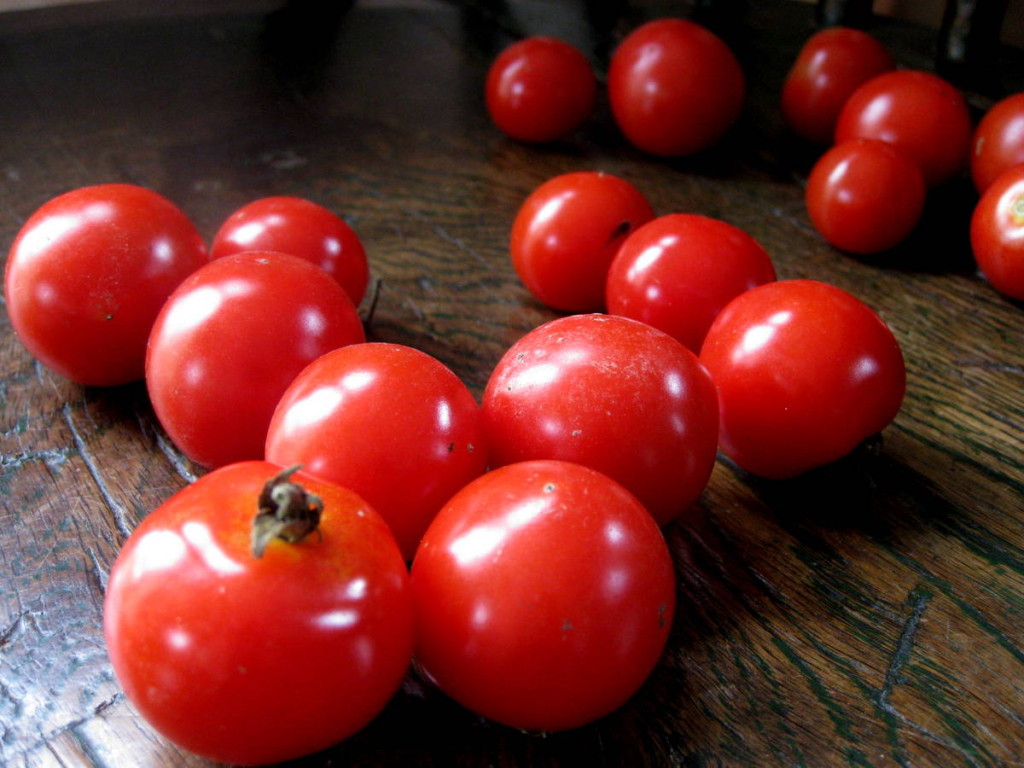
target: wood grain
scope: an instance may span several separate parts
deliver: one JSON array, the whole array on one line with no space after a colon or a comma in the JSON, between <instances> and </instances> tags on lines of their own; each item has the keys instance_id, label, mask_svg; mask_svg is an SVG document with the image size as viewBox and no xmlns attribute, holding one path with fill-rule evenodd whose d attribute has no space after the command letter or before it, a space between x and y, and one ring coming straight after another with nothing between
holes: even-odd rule
<instances>
[{"instance_id":1,"label":"wood grain","mask_svg":"<svg viewBox=\"0 0 1024 768\"><path fill-rule=\"evenodd\" d=\"M8 244L35 207L71 187L122 180L149 186L175 200L210 238L225 215L257 196L294 193L341 212L360 233L381 286L369 337L415 345L450 365L478 396L502 352L525 331L556 315L535 302L516 280L507 255L508 232L517 207L534 186L563 171L598 168L632 180L660 213L691 211L725 219L754 235L772 255L780 276L825 279L860 296L887 320L904 349L909 377L906 405L884 436L845 460L792 482L760 482L721 458L699 504L665 531L678 567L679 610L665 658L640 693L622 709L590 727L539 738L488 723L449 701L413 672L382 717L348 742L297 765L689 766L694 765L1010 766L1024 763L1024 308L995 294L974 271L962 228L973 194L964 181L935 196L920 232L890 255L860 260L831 250L812 230L803 207L802 184L815 153L788 136L777 112L777 88L799 45L813 29L813 7L781 0L747 4L722 32L741 55L751 88L744 115L722 145L700 157L670 161L647 157L624 145L604 104L580 133L553 146L531 147L505 140L489 123L480 98L487 64L516 35L554 33L576 42L602 69L615 42L638 21L667 11L660 3L579 4L418 2L356 3L344 16L305 15L300 2L269 10L266 3L182 4L172 11L153 0L111 2L6 14L0 28L0 240ZM0 763L11 766L205 766L152 732L123 697L106 660L100 624L104 586L119 545L148 511L203 472L178 453L158 426L141 383L107 390L78 387L45 370L21 347L4 315L0 336ZM880 20L873 29L905 66L930 66L935 32ZM1024 88L1022 52L1008 48L988 81L1006 92ZM972 106L983 109L993 97L971 91Z\"/></svg>"}]
</instances>

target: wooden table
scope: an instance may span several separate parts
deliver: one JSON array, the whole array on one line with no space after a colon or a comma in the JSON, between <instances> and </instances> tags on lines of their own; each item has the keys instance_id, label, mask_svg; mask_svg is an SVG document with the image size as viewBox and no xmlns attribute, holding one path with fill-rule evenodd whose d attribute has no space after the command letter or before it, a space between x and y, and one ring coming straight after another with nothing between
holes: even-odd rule
<instances>
[{"instance_id":1,"label":"wooden table","mask_svg":"<svg viewBox=\"0 0 1024 768\"><path fill-rule=\"evenodd\" d=\"M581 133L555 146L531 147L505 139L489 122L482 104L482 78L493 55L516 36L545 32L577 42L602 68L615 41L641 21L669 10L668 4L571 2L467 4L429 0L363 2L336 13L257 0L207 3L114 2L0 15L0 238L7 245L34 208L65 190L102 181L133 182L154 188L181 205L208 238L230 211L259 196L282 194L309 197L343 214L360 233L382 287L369 337L417 346L449 364L479 396L493 365L515 338L556 315L537 304L517 281L507 255L508 230L519 203L540 182L571 169L602 169L633 181L661 213L688 211L719 217L747 230L771 252L781 278L814 277L857 294L885 318L904 347L910 380L905 406L879 446L818 475L790 482L758 482L721 460L697 509L665 530L677 564L680 603L668 650L649 682L626 707L590 727L542 738L483 722L413 677L382 716L360 735L303 765L485 766L852 765L1022 765L1024 750L1024 307L998 295L975 274L964 232L974 192L961 183L935 196L921 232L893 254L855 259L824 245L807 220L800 188L816 152L787 135L777 111L781 77L814 24L811 6L779 1L743 4L723 32L749 72L750 95L742 120L720 147L697 158L667 161L644 156L623 143L604 105ZM10 766L204 765L154 734L138 717L111 675L100 630L103 587L119 545L142 516L203 471L178 454L158 427L141 384L105 390L76 386L34 363L4 320L0 324L0 763ZM905 66L930 67L935 33L881 21L872 28ZM1003 51L970 102L977 108L1024 84L1021 51Z\"/></svg>"}]
</instances>

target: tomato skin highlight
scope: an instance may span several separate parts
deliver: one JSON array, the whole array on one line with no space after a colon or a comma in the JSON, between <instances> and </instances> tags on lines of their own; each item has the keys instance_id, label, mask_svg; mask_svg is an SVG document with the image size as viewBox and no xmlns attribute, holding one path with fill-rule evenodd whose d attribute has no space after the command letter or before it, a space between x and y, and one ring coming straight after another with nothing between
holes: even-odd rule
<instances>
[{"instance_id":1,"label":"tomato skin highlight","mask_svg":"<svg viewBox=\"0 0 1024 768\"><path fill-rule=\"evenodd\" d=\"M157 417L174 444L193 461L211 468L243 460L263 458L267 429L277 404L288 385L306 365L332 349L366 340L361 321L348 295L336 280L306 259L273 251L248 251L213 260L184 281L173 293L158 316L150 336L146 364L147 389Z\"/></svg>"},{"instance_id":2,"label":"tomato skin highlight","mask_svg":"<svg viewBox=\"0 0 1024 768\"><path fill-rule=\"evenodd\" d=\"M309 200L288 196L273 196L252 201L233 212L220 226L211 244L211 257L217 258L245 251L266 250L282 252L307 259L335 278L343 288L357 307L365 295L369 280L369 266L365 250L356 232L340 217L330 210Z\"/></svg>"},{"instance_id":3,"label":"tomato skin highlight","mask_svg":"<svg viewBox=\"0 0 1024 768\"><path fill-rule=\"evenodd\" d=\"M323 501L319 530L298 543L272 542L259 559L250 552L250 532L262 485L283 469L267 462L245 462L214 470L180 491L147 516L127 540L112 568L104 603L104 633L113 669L129 700L155 729L183 748L216 761L250 765L279 762L321 750L355 733L376 716L398 689L410 663L413 644L413 611L406 567L385 523L363 500L350 491L299 473L292 478Z\"/></svg>"},{"instance_id":4,"label":"tomato skin highlight","mask_svg":"<svg viewBox=\"0 0 1024 768\"><path fill-rule=\"evenodd\" d=\"M918 166L892 145L877 140L853 139L834 146L822 155L811 170L805 190L805 198L808 214L817 231L832 245L847 252L864 255L879 253L892 248L907 238L919 222L925 205L926 185Z\"/></svg>"},{"instance_id":5,"label":"tomato skin highlight","mask_svg":"<svg viewBox=\"0 0 1024 768\"><path fill-rule=\"evenodd\" d=\"M483 419L492 467L534 459L553 459L579 463L605 473L637 496L660 525L685 513L704 491L716 459L718 406L713 383L694 353L669 335L646 324L626 317L594 314L568 316L540 325L511 346L495 367L483 393Z\"/></svg>"},{"instance_id":6,"label":"tomato skin highlight","mask_svg":"<svg viewBox=\"0 0 1024 768\"><path fill-rule=\"evenodd\" d=\"M891 143L918 165L928 186L935 187L947 182L967 168L973 127L966 102L961 92L946 80L929 72L914 70L894 70L874 77L858 87L845 103L837 121L835 143L840 144L851 139L874 139Z\"/></svg>"},{"instance_id":7,"label":"tomato skin highlight","mask_svg":"<svg viewBox=\"0 0 1024 768\"><path fill-rule=\"evenodd\" d=\"M543 143L566 137L581 126L594 110L597 97L597 82L590 63L579 49L560 39L544 36L536 36L520 40L503 50L496 58L489 69L485 85L485 102L488 112L496 126L510 137L524 142Z\"/></svg>"},{"instance_id":8,"label":"tomato skin highlight","mask_svg":"<svg viewBox=\"0 0 1024 768\"><path fill-rule=\"evenodd\" d=\"M973 255L979 268L991 285L1006 296L1019 300L1024 300L1024 163L1011 167L998 176L987 188L976 205L971 220L970 234Z\"/></svg>"},{"instance_id":9,"label":"tomato skin highlight","mask_svg":"<svg viewBox=\"0 0 1024 768\"><path fill-rule=\"evenodd\" d=\"M165 300L183 279L208 261L207 249L194 225L174 203L150 189L128 184L100 184L66 192L41 205L23 225L11 246L5 270L5 293L8 316L22 344L46 367L79 384L98 386L119 385L142 379L148 334Z\"/></svg>"},{"instance_id":10,"label":"tomato skin highlight","mask_svg":"<svg viewBox=\"0 0 1024 768\"><path fill-rule=\"evenodd\" d=\"M654 669L667 641L675 608L675 580L671 557L660 530L642 505L620 485L594 470L561 461L530 461L495 469L464 488L439 513L425 535L410 571L417 622L416 658L428 676L454 699L482 716L520 729L548 732L581 726L607 714L628 700Z\"/></svg>"},{"instance_id":11,"label":"tomato skin highlight","mask_svg":"<svg viewBox=\"0 0 1024 768\"><path fill-rule=\"evenodd\" d=\"M804 43L785 79L780 98L780 107L785 122L798 136L824 146L832 143L838 118L846 101L859 86L873 77L895 68L894 58L879 41L868 33L855 28L836 26L817 31Z\"/></svg>"},{"instance_id":12,"label":"tomato skin highlight","mask_svg":"<svg viewBox=\"0 0 1024 768\"><path fill-rule=\"evenodd\" d=\"M721 422L719 438L722 451L745 471L767 478L782 479L798 475L846 456L862 441L882 431L897 415L905 393L906 375L901 348L887 325L859 299L835 286L812 280L786 280L762 285L735 298L718 316L708 333L700 356L718 389Z\"/></svg>"},{"instance_id":13,"label":"tomato skin highlight","mask_svg":"<svg viewBox=\"0 0 1024 768\"><path fill-rule=\"evenodd\" d=\"M320 357L300 373L283 394L271 420L266 439L266 459L283 465L302 464L306 471L351 489L367 499L388 523L406 559L411 560L421 536L438 510L455 492L486 470L488 457L479 406L464 383L440 361L416 349L402 345L376 342L346 346Z\"/></svg>"},{"instance_id":14,"label":"tomato skin highlight","mask_svg":"<svg viewBox=\"0 0 1024 768\"><path fill-rule=\"evenodd\" d=\"M713 146L740 116L745 98L745 81L742 69L732 50L713 32L691 21L677 18L663 18L650 21L634 29L613 52L608 71L608 95L614 119L627 140L639 149L653 155L669 157L693 154Z\"/></svg>"},{"instance_id":15,"label":"tomato skin highlight","mask_svg":"<svg viewBox=\"0 0 1024 768\"><path fill-rule=\"evenodd\" d=\"M624 239L637 228L654 217L653 209L639 190L628 181L607 173L582 171L559 175L543 183L530 194L519 208L513 223L510 240L510 255L518 277L536 298L547 306L563 312L591 312L603 310L605 303L605 284L609 267Z\"/></svg>"},{"instance_id":16,"label":"tomato skin highlight","mask_svg":"<svg viewBox=\"0 0 1024 768\"><path fill-rule=\"evenodd\" d=\"M671 335L697 354L713 319L733 297L746 290L777 278L769 255L749 234L724 221L694 214L677 213L665 215L643 225L625 239L609 269L606 288L607 312L642 321Z\"/></svg>"}]
</instances>

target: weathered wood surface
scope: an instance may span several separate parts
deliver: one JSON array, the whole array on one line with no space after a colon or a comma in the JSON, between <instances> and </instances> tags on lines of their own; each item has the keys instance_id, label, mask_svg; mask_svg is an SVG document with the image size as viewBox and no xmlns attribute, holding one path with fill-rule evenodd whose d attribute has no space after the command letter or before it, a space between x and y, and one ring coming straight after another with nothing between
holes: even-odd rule
<instances>
[{"instance_id":1,"label":"weathered wood surface","mask_svg":"<svg viewBox=\"0 0 1024 768\"><path fill-rule=\"evenodd\" d=\"M147 0L25 12L0 17L0 240L5 251L22 222L45 200L73 187L112 180L144 184L177 201L209 238L228 212L268 193L307 196L343 214L361 235L383 287L369 335L420 347L451 365L478 395L503 349L527 330L554 315L533 301L515 279L505 246L517 204L542 180L573 169L602 169L633 180L661 213L694 210L745 228L771 252L781 277L823 278L851 291L881 312L904 347L910 376L906 404L880 445L818 475L786 483L755 482L722 460L693 515L665 529L678 566L680 609L665 659L643 690L621 711L590 727L541 739L480 721L412 677L387 711L362 734L303 765L499 766L740 765L991 766L1024 765L1024 308L995 294L973 271L963 229L973 193L959 185L935 202L920 236L886 257L858 260L829 249L810 228L800 187L814 153L785 134L775 101L786 67L813 26L814 7L783 2L749 3L725 34L744 60L751 92L743 118L721 147L701 157L671 162L647 158L623 144L604 107L576 137L552 147L524 147L502 137L488 122L480 95L489 58L517 34L558 34L581 45L600 66L620 35L666 5L597 3L589 16L574 2L526 3L365 2L334 18L314 18L261 1L167 4ZM106 577L119 545L141 517L201 471L173 450L155 422L142 384L106 390L77 387L37 365L17 342L4 315L0 327L0 763L10 766L205 765L152 733L120 693L105 656L99 621ZM934 59L934 32L879 22L874 29L906 66L929 67ZM977 108L997 92L1024 88L1020 51L992 70Z\"/></svg>"}]
</instances>

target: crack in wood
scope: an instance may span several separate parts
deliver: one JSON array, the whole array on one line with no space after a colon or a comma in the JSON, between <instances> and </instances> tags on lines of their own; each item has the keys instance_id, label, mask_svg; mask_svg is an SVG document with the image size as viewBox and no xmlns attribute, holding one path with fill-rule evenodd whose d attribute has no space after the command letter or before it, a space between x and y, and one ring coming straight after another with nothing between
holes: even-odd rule
<instances>
[{"instance_id":1,"label":"crack in wood","mask_svg":"<svg viewBox=\"0 0 1024 768\"><path fill-rule=\"evenodd\" d=\"M45 749L61 762L60 758L54 751L54 742L63 735L70 734L76 743L90 761L90 765L98 767L106 764L90 745L86 739L81 738L76 731L96 718L103 716L106 711L126 698L122 692L118 692L93 706L88 714L74 719L47 732L37 732L38 737L36 741L19 749L12 754L6 756L0 749L0 764L7 765L5 761L20 757L26 758L34 752L40 749Z\"/></svg>"},{"instance_id":2,"label":"crack in wood","mask_svg":"<svg viewBox=\"0 0 1024 768\"><path fill-rule=\"evenodd\" d=\"M902 670L912 654L916 634L925 610L933 594L926 589L918 587L911 591L907 601L911 609L910 615L905 621L895 649L885 674L883 684L878 693L876 701L880 709L889 714L899 716L899 714L890 700L891 693L902 682Z\"/></svg>"},{"instance_id":3,"label":"crack in wood","mask_svg":"<svg viewBox=\"0 0 1024 768\"><path fill-rule=\"evenodd\" d=\"M74 421L70 404L66 402L61 409L62 416L72 435L75 447L85 464L90 475L96 484L104 501L112 515L116 529L123 539L127 539L130 535L133 527L123 506L119 503L110 489L100 469L82 435Z\"/></svg>"}]
</instances>

